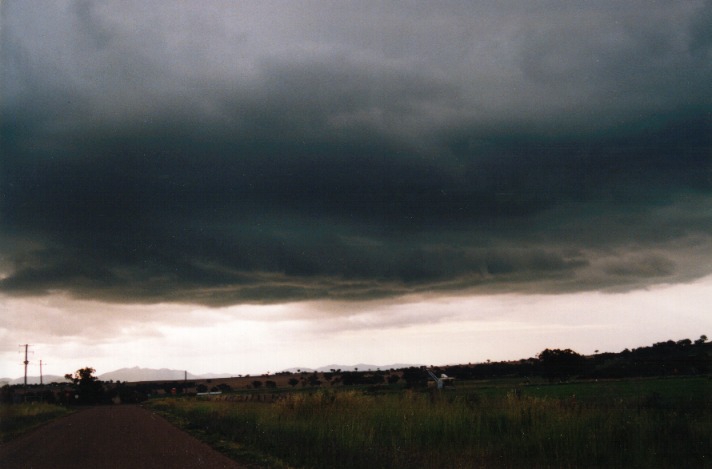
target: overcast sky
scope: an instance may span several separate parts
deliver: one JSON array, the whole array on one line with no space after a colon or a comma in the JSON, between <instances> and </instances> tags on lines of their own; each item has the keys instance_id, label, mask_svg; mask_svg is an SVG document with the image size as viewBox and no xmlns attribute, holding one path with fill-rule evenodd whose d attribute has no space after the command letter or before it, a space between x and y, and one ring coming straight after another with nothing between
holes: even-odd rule
<instances>
[{"instance_id":1,"label":"overcast sky","mask_svg":"<svg viewBox=\"0 0 712 469\"><path fill-rule=\"evenodd\" d=\"M62 374L88 364L107 369L137 365L241 373L342 362L467 362L531 356L545 347L570 347L585 353L608 345L612 350L710 333L712 291L712 1L652 2L648 1L348 2L300 1L7 1L0 5L0 300L1 376L21 375L17 344L29 343Z\"/></svg>"}]
</instances>

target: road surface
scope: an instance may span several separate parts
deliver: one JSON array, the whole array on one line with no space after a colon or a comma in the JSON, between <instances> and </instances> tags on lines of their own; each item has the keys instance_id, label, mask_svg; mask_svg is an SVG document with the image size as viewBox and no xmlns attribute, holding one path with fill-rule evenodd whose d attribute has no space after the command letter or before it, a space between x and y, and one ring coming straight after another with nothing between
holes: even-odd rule
<instances>
[{"instance_id":1,"label":"road surface","mask_svg":"<svg viewBox=\"0 0 712 469\"><path fill-rule=\"evenodd\" d=\"M242 468L238 464L212 448L173 426L161 417L139 406L127 405L102 406L85 409L47 424L15 440L0 445L0 469L85 468L128 468L135 469L158 468L188 468L193 469Z\"/></svg>"}]
</instances>

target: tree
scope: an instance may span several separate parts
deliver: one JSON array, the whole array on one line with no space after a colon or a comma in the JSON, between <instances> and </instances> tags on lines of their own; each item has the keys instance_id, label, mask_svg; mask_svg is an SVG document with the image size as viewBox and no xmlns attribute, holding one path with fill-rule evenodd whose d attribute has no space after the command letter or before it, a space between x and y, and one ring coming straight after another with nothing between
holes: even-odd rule
<instances>
[{"instance_id":1,"label":"tree","mask_svg":"<svg viewBox=\"0 0 712 469\"><path fill-rule=\"evenodd\" d=\"M225 383L222 383L218 385L218 389L222 392L226 393L232 391L232 390L231 386Z\"/></svg>"},{"instance_id":2,"label":"tree","mask_svg":"<svg viewBox=\"0 0 712 469\"><path fill-rule=\"evenodd\" d=\"M293 387L295 387L299 382L299 380L295 378L290 378L288 382L289 385Z\"/></svg>"},{"instance_id":3,"label":"tree","mask_svg":"<svg viewBox=\"0 0 712 469\"><path fill-rule=\"evenodd\" d=\"M74 374L66 374L65 378L73 383L77 400L79 404L94 404L99 403L103 400L104 394L103 384L94 374L96 370L90 367L86 367L76 371Z\"/></svg>"},{"instance_id":4,"label":"tree","mask_svg":"<svg viewBox=\"0 0 712 469\"><path fill-rule=\"evenodd\" d=\"M407 388L412 388L425 387L427 384L428 376L425 366L421 367L410 367L403 369L402 374L402 378L406 383Z\"/></svg>"},{"instance_id":5,"label":"tree","mask_svg":"<svg viewBox=\"0 0 712 469\"><path fill-rule=\"evenodd\" d=\"M319 386L321 385L321 381L318 378L318 374L315 370L312 375L309 376L308 381L311 386Z\"/></svg>"},{"instance_id":6,"label":"tree","mask_svg":"<svg viewBox=\"0 0 712 469\"><path fill-rule=\"evenodd\" d=\"M542 376L552 381L556 379L562 380L566 380L585 371L586 360L583 356L569 349L562 350L558 349L544 349L538 356L540 372Z\"/></svg>"}]
</instances>

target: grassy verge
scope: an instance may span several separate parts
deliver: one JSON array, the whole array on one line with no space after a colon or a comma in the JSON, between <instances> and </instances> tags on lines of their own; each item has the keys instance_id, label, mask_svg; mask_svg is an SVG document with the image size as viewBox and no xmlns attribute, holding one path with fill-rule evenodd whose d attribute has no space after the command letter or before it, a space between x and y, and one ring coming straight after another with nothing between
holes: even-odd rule
<instances>
[{"instance_id":1,"label":"grassy verge","mask_svg":"<svg viewBox=\"0 0 712 469\"><path fill-rule=\"evenodd\" d=\"M14 405L4 404L0 404L0 442L6 442L46 422L67 414L72 412L63 407L44 403L27 403Z\"/></svg>"},{"instance_id":2,"label":"grassy verge","mask_svg":"<svg viewBox=\"0 0 712 469\"><path fill-rule=\"evenodd\" d=\"M268 454L290 466L315 468L418 467L438 468L485 467L712 467L712 381L705 379L636 382L589 383L555 386L533 386L519 389L490 387L480 392L471 387L452 392L403 392L395 394L369 395L353 391L294 392L274 404L243 402L218 402L184 399L168 399L152 402L152 406L182 421L183 425L219 440L259 454Z\"/></svg>"},{"instance_id":3,"label":"grassy verge","mask_svg":"<svg viewBox=\"0 0 712 469\"><path fill-rule=\"evenodd\" d=\"M217 432L210 426L203 425L200 419L192 422L189 418L191 413L189 401L184 399L156 399L144 404L161 415L174 425L182 429L226 455L248 467L263 469L289 469L291 466L277 457L263 451L257 446L247 444L243 441L229 437L221 432ZM214 403L206 401L201 402L210 405Z\"/></svg>"}]
</instances>

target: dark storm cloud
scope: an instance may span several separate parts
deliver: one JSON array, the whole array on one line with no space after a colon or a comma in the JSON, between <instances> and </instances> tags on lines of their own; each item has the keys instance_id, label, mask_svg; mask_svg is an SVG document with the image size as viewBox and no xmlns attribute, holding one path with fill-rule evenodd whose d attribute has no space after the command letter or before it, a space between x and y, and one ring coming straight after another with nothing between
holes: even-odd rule
<instances>
[{"instance_id":1,"label":"dark storm cloud","mask_svg":"<svg viewBox=\"0 0 712 469\"><path fill-rule=\"evenodd\" d=\"M143 6L137 3L54 2L46 11L37 2L2 4L2 201L2 292L13 295L35 295L57 292L110 301L191 302L213 305L328 298L365 299L428 291L562 291L643 287L653 283L686 281L708 273L712 226L707 207L712 199L710 57L708 17L712 4L691 2L642 10L605 4L544 2L537 8L509 3L503 6L416 5L412 9L331 7L308 3L276 12L224 3Z\"/></svg>"}]
</instances>

